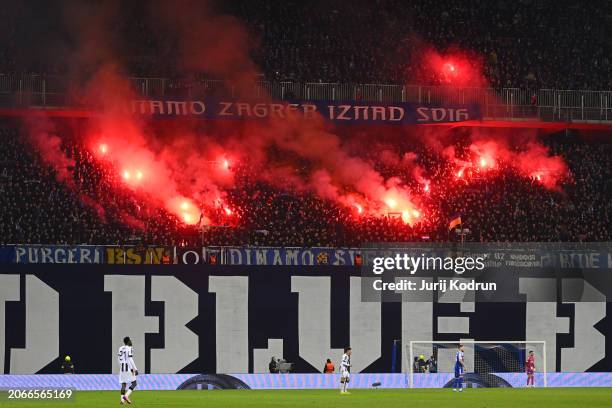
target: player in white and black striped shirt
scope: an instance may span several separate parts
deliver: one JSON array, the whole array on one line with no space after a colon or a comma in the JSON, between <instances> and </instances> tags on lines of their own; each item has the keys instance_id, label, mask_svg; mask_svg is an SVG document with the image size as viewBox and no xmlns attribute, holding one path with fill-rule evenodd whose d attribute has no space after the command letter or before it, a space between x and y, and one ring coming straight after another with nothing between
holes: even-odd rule
<instances>
[{"instance_id":1,"label":"player in white and black striped shirt","mask_svg":"<svg viewBox=\"0 0 612 408\"><path fill-rule=\"evenodd\" d=\"M350 379L350 370L351 364L350 360L352 352L352 350L350 347L346 347L343 354L340 367L340 372L341 376L340 380L341 384L341 394L350 394L347 390Z\"/></svg>"},{"instance_id":2,"label":"player in white and black striped shirt","mask_svg":"<svg viewBox=\"0 0 612 408\"><path fill-rule=\"evenodd\" d=\"M119 381L121 385L121 404L127 403L131 405L131 401L129 397L137 385L136 378L138 371L133 358L133 351L131 339L128 337L123 338L124 345L120 347L118 352L119 374ZM126 387L129 382L130 384L128 389L126 392Z\"/></svg>"}]
</instances>

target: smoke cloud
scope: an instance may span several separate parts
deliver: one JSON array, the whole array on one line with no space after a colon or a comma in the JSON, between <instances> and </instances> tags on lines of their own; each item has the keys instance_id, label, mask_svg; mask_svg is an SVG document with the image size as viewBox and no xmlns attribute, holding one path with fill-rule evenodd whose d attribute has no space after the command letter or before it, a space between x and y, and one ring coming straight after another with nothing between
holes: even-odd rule
<instances>
[{"instance_id":1,"label":"smoke cloud","mask_svg":"<svg viewBox=\"0 0 612 408\"><path fill-rule=\"evenodd\" d=\"M305 119L296 113L282 120L271 118L265 121L203 126L192 122L161 124L145 117L132 116L124 110L131 100L140 98L126 74L126 53L120 37L108 34L119 10L116 2L108 2L100 9L87 5L67 11L76 40L71 59L75 76L73 99L95 106L99 114L91 119L80 135L82 145L94 154L99 162L113 171L122 189L127 189L155 208L163 208L185 224L208 223L215 210L228 207L226 190L236 186L235 168L243 164L253 167L253 182L262 181L281 189L302 192L313 192L324 199L333 201L356 212L376 216L398 215L407 223L419 222L423 214L419 206L430 184L426 169L419 164L417 153L409 152L401 155L393 150L393 144L378 144L374 132L386 130L366 131L362 138L370 155L366 156L321 119ZM153 2L148 14L162 37L175 46L176 64L186 73L202 73L228 81L240 96L247 97L258 72L249 54L254 46L245 27L233 17L215 14L207 4L194 1L176 3L160 1ZM451 133L440 127L413 133L442 160L454 164L459 178L467 168L494 169L503 161L525 177L539 180L547 188L555 189L567 169L561 158L550 155L534 135L526 135L518 147L500 130L494 135L489 132L473 131L468 135L469 149L459 154L455 150ZM471 63L467 55L455 52L446 57L429 50L424 57L428 68L444 71L449 85L459 86L481 81L480 63ZM59 180L70 183L72 162L61 149L61 138L38 124L28 123L29 133L47 163L56 168ZM377 168L377 161L402 173L389 175ZM143 226L134 214L125 217L131 226Z\"/></svg>"}]
</instances>

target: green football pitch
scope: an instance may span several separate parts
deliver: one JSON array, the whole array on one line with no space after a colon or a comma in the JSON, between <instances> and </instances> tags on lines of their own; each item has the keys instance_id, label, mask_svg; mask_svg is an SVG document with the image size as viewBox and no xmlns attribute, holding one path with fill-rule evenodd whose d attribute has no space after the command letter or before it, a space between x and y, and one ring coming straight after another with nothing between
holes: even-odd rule
<instances>
[{"instance_id":1,"label":"green football pitch","mask_svg":"<svg viewBox=\"0 0 612 408\"><path fill-rule=\"evenodd\" d=\"M468 389L461 393L455 393L448 389L426 389L412 390L404 389L382 390L352 390L350 395L340 395L339 391L331 390L234 390L210 391L135 391L132 396L132 407L167 407L188 408L201 406L211 408L251 407L256 408L284 407L293 408L306 407L310 408L323 407L377 408L382 407L423 408L456 408L551 407L586 407L591 408L612 406L612 388L567 388L509 389ZM119 392L77 392L73 400L68 402L30 401L7 401L6 396L0 399L0 407L50 407L86 408L119 406Z\"/></svg>"}]
</instances>

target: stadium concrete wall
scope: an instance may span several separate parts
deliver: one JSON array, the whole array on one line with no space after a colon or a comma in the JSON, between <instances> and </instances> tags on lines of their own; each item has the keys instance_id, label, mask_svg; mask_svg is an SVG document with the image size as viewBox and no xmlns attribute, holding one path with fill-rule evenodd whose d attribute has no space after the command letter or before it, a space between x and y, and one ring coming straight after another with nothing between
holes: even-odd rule
<instances>
[{"instance_id":1,"label":"stadium concrete wall","mask_svg":"<svg viewBox=\"0 0 612 408\"><path fill-rule=\"evenodd\" d=\"M460 341L465 340L546 340L548 371L577 372L612 372L612 342L605 340L612 335L612 324L606 316L612 311L612 304L593 302L580 304L539 302L511 303L361 303L361 279L358 268L343 266L296 267L292 266L38 264L4 264L0 273L0 368L4 374L57 374L64 355L72 356L78 374L113 373L116 369L116 351L125 335L134 341L136 363L142 373L265 373L272 355L294 363L296 372L319 373L328 357L337 363L346 344L353 347L353 373L392 372L394 340L407 344L412 340ZM396 369L407 371L406 358L401 358L401 347ZM439 361L440 371L452 362Z\"/></svg>"}]
</instances>

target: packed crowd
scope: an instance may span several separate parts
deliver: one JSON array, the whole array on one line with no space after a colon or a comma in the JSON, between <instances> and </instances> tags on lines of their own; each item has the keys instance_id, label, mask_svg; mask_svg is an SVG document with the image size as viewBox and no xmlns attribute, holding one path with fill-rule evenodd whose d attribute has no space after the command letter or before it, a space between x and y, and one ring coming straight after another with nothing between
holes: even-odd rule
<instances>
[{"instance_id":1,"label":"packed crowd","mask_svg":"<svg viewBox=\"0 0 612 408\"><path fill-rule=\"evenodd\" d=\"M494 176L482 177L475 175L451 182L455 167L430 147L419 145L414 141L398 142L394 147L402 154L410 152L432 181L425 196L420 185L396 163L380 161L380 152L370 158L383 176L402 175L404 182L424 197L419 204L422 216L410 225L394 214L370 216L356 214L354 210L306 192L283 191L261 182L253 182L256 169L243 162L233 170L237 173L235 186L227 191L226 202L235 210L232 215L208 213L212 221L209 225L187 226L165 210L154 208L122 186L119 175L98 163L93 155L76 143L65 141L62 146L71 158L65 169L52 169L42 161L39 153L22 133L13 126L0 127L0 243L118 244L308 246L355 246L369 242L443 241L460 239L455 230L449 230L449 219L454 213L461 216L463 229L470 229L463 239L470 241L496 242L583 241L609 241L612 237L612 145L598 142L586 143L578 138L547 138L551 150L565 158L571 173L557 190L546 189L538 181L524 177L502 163ZM460 134L456 146L457 152L463 149Z\"/></svg>"},{"instance_id":2,"label":"packed crowd","mask_svg":"<svg viewBox=\"0 0 612 408\"><path fill-rule=\"evenodd\" d=\"M436 74L425 78L419 71L424 46L431 45L442 51L454 46L483 58L485 74L493 87L551 88L564 89L610 89L612 78L606 44L605 2L593 2L532 0L487 2L479 0L470 2L451 0L416 2L393 0L379 0L375 2L293 2L283 7L275 7L272 3L263 0L240 2L239 14L261 36L263 45L257 57L267 74L283 79L330 82L385 83L437 83L441 79Z\"/></svg>"},{"instance_id":3,"label":"packed crowd","mask_svg":"<svg viewBox=\"0 0 612 408\"><path fill-rule=\"evenodd\" d=\"M355 1L296 1L272 2L265 0L241 0L213 6L218 12L230 14L246 25L252 45L252 57L267 78L286 81L360 83L405 83L434 84L440 81L439 75L426 75L421 71L423 50L430 45L442 53L455 46L481 59L485 75L492 87L506 87L607 90L612 86L608 13L608 1L548 0L519 0L473 1L445 0L408 2L397 0ZM39 3L34 9L21 2L14 2L0 11L0 72L45 72L55 74L68 74L73 67L53 55L63 55L68 45L54 46L65 36L74 35L74 25L62 33L62 13L52 3ZM125 49L124 63L131 75L183 77L194 73L181 72L180 42L149 18L147 2L136 1L121 7L121 18L111 20L114 34Z\"/></svg>"}]
</instances>

